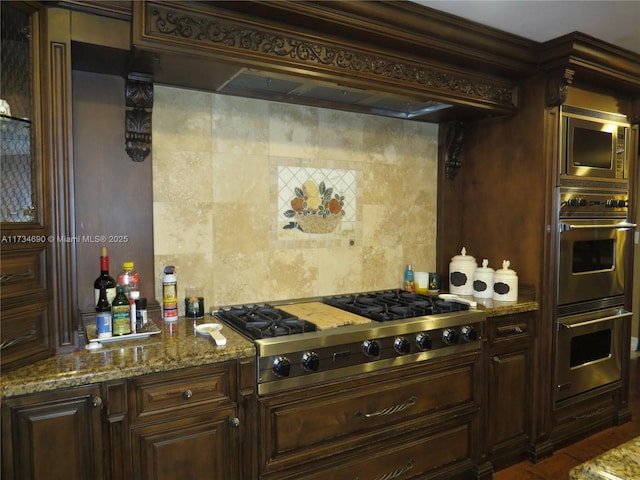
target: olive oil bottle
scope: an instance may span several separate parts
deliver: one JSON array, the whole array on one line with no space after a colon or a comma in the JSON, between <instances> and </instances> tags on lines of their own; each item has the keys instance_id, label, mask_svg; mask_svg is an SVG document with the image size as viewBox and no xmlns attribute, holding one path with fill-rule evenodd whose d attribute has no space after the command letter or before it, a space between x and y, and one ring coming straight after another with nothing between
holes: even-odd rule
<instances>
[{"instance_id":1,"label":"olive oil bottle","mask_svg":"<svg viewBox=\"0 0 640 480\"><path fill-rule=\"evenodd\" d=\"M123 285L116 288L116 296L111 305L112 321L112 335L125 335L131 333L130 304L125 294Z\"/></svg>"}]
</instances>

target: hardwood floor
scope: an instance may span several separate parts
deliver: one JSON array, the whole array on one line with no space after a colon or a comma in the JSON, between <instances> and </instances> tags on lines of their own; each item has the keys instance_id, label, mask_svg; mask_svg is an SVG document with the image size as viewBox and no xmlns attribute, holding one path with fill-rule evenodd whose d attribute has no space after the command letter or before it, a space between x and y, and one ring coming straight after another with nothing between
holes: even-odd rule
<instances>
[{"instance_id":1,"label":"hardwood floor","mask_svg":"<svg viewBox=\"0 0 640 480\"><path fill-rule=\"evenodd\" d=\"M569 472L572 468L640 435L640 356L635 351L631 358L629 403L632 414L632 420L620 426L608 428L570 446L557 450L552 457L543 460L537 463L523 462L494 473L493 480L567 480Z\"/></svg>"}]
</instances>

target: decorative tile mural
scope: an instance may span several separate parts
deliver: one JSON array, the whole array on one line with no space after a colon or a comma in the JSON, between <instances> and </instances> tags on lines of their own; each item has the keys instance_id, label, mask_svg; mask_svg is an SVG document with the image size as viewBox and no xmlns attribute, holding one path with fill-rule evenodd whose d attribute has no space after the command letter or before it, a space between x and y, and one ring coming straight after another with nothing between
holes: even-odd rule
<instances>
[{"instance_id":1,"label":"decorative tile mural","mask_svg":"<svg viewBox=\"0 0 640 480\"><path fill-rule=\"evenodd\" d=\"M278 168L278 232L284 236L286 230L298 230L303 240L305 235L330 234L340 235L343 225L351 226L356 219L356 171L350 170L283 166Z\"/></svg>"}]
</instances>

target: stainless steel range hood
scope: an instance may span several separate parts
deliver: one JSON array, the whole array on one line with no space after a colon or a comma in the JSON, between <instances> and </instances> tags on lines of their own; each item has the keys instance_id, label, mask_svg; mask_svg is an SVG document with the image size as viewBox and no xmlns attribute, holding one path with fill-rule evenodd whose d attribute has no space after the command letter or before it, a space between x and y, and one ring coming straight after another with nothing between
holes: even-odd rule
<instances>
[{"instance_id":1,"label":"stainless steel range hood","mask_svg":"<svg viewBox=\"0 0 640 480\"><path fill-rule=\"evenodd\" d=\"M422 100L365 89L360 89L322 80L257 70L249 68L243 68L218 89L217 93L299 104L303 104L380 115L405 119L420 120L437 111L452 107L452 105L428 100Z\"/></svg>"}]
</instances>

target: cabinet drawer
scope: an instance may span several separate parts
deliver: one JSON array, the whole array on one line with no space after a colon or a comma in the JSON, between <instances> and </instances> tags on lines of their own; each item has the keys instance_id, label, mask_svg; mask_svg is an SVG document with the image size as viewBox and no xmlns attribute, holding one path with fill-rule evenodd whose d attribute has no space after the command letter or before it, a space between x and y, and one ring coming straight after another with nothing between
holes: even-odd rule
<instances>
[{"instance_id":1,"label":"cabinet drawer","mask_svg":"<svg viewBox=\"0 0 640 480\"><path fill-rule=\"evenodd\" d=\"M47 287L46 278L46 270L47 246L41 246L27 249L23 248L18 252L3 246L2 253L2 261L1 284L0 295L3 300L17 296L30 295L45 291Z\"/></svg>"},{"instance_id":2,"label":"cabinet drawer","mask_svg":"<svg viewBox=\"0 0 640 480\"><path fill-rule=\"evenodd\" d=\"M48 327L49 307L48 303L37 303L29 305L1 310L0 333L1 344L0 355L3 372L47 357L53 354L53 349L50 344Z\"/></svg>"},{"instance_id":3,"label":"cabinet drawer","mask_svg":"<svg viewBox=\"0 0 640 480\"><path fill-rule=\"evenodd\" d=\"M502 317L495 317L488 320L489 336L491 343L509 340L530 338L532 334L533 314L525 313L527 314L510 315Z\"/></svg>"},{"instance_id":4,"label":"cabinet drawer","mask_svg":"<svg viewBox=\"0 0 640 480\"><path fill-rule=\"evenodd\" d=\"M471 428L469 423L449 428L438 433L417 438L405 438L397 444L389 443L372 448L368 451L351 459L333 463L335 467L321 470L306 474L297 472L288 475L264 476L265 480L280 479L295 480L358 479L407 479L422 478L438 469L444 473L436 478L468 478L473 466L470 457L472 448L470 444Z\"/></svg>"},{"instance_id":5,"label":"cabinet drawer","mask_svg":"<svg viewBox=\"0 0 640 480\"><path fill-rule=\"evenodd\" d=\"M474 389L475 363L451 366L445 370L430 371L423 368L408 369L402 376L371 378L363 384L352 381L338 382L329 389L308 389L303 392L275 396L261 400L262 435L261 462L265 470L279 469L299 463L300 458L310 461L330 456L339 451L347 451L386 436L387 438L400 430L404 433L422 428L433 423L438 419L478 412L478 404Z\"/></svg>"},{"instance_id":6,"label":"cabinet drawer","mask_svg":"<svg viewBox=\"0 0 640 480\"><path fill-rule=\"evenodd\" d=\"M199 367L140 377L130 381L130 391L132 419L132 423L140 423L148 417L173 416L181 410L190 411L207 408L222 402L230 402L231 388L230 367L226 364L209 366Z\"/></svg>"}]
</instances>

